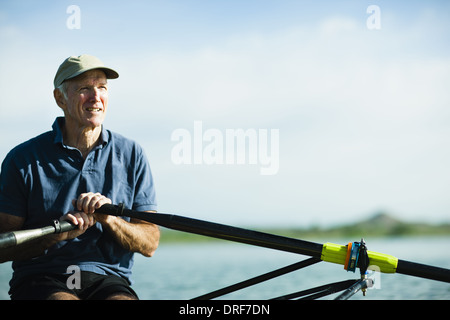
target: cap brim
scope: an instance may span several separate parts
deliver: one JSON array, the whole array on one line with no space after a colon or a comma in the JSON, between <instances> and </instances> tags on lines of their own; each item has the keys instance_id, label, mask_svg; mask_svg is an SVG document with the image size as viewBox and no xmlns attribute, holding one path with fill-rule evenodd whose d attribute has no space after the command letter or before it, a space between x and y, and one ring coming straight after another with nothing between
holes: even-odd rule
<instances>
[{"instance_id":1,"label":"cap brim","mask_svg":"<svg viewBox=\"0 0 450 320\"><path fill-rule=\"evenodd\" d=\"M105 74L107 79L116 79L120 76L119 75L115 70L105 67L94 67L92 68L81 70L70 77L65 79L64 81L67 80L72 79L88 71L95 70L102 70Z\"/></svg>"}]
</instances>

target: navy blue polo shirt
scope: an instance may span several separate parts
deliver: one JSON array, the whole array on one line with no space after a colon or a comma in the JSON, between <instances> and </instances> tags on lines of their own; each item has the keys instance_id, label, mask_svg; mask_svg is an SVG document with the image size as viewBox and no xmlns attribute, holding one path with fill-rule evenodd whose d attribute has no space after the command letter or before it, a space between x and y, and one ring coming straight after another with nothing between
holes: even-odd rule
<instances>
[{"instance_id":1,"label":"navy blue polo shirt","mask_svg":"<svg viewBox=\"0 0 450 320\"><path fill-rule=\"evenodd\" d=\"M53 219L57 219L68 212L74 210L72 203L81 193L98 192L111 199L113 204L123 203L128 208L141 211L156 210L155 191L150 167L142 148L135 142L103 128L101 134L101 142L84 159L78 149L64 145L61 130L65 118L61 117L54 120L53 129L17 146L7 155L2 165L0 176L0 212L25 218L23 229L28 229L49 225ZM12 263L14 271L11 285L24 276L46 272L67 273L68 266L77 265L84 271L90 271L101 274L113 274L121 276L130 282L131 270L133 263L133 254L119 245L108 232L104 231L99 222L77 238L61 242L46 250L44 255L25 261Z\"/></svg>"}]
</instances>

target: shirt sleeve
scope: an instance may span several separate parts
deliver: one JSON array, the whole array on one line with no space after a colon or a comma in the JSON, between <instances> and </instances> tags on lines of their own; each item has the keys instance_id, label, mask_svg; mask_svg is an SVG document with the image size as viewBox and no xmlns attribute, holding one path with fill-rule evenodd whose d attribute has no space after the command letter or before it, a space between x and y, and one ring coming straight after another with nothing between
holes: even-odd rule
<instances>
[{"instance_id":1,"label":"shirt sleeve","mask_svg":"<svg viewBox=\"0 0 450 320\"><path fill-rule=\"evenodd\" d=\"M26 218L27 212L27 200L25 184L23 173L24 168L21 170L14 160L15 158L12 151L10 152L5 159L2 164L0 175L0 212Z\"/></svg>"},{"instance_id":2,"label":"shirt sleeve","mask_svg":"<svg viewBox=\"0 0 450 320\"><path fill-rule=\"evenodd\" d=\"M150 165L144 152L140 147L140 155L137 159L136 167L136 180L135 193L133 205L133 210L142 211L156 211L157 207L155 187Z\"/></svg>"}]
</instances>

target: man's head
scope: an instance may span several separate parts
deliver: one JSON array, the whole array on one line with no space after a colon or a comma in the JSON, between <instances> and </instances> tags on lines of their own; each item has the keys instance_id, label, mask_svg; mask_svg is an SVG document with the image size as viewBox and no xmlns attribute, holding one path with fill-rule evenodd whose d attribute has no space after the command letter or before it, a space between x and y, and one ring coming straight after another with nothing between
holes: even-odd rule
<instances>
[{"instance_id":1,"label":"man's head","mask_svg":"<svg viewBox=\"0 0 450 320\"><path fill-rule=\"evenodd\" d=\"M117 72L109 68L104 67L103 63L95 57L88 55L82 55L78 57L73 56L66 59L61 65L58 70L54 80L54 96L57 104L64 112L66 122L79 127L97 127L102 124L106 113L108 101L108 90L107 79L114 79L119 76Z\"/></svg>"}]
</instances>

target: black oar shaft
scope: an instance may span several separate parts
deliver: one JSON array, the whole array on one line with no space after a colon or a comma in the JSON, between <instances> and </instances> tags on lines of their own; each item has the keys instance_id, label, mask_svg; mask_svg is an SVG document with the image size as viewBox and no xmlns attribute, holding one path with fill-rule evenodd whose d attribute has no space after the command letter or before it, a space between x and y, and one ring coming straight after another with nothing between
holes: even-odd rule
<instances>
[{"instance_id":1,"label":"black oar shaft","mask_svg":"<svg viewBox=\"0 0 450 320\"><path fill-rule=\"evenodd\" d=\"M150 214L142 212L126 209L122 209L117 206L111 205L104 205L95 212L116 215L120 215L140 219L165 227L176 230L222 239L284 251L301 254L317 258L321 258L322 244L315 243L261 232L226 225L169 214L155 213Z\"/></svg>"},{"instance_id":2,"label":"black oar shaft","mask_svg":"<svg viewBox=\"0 0 450 320\"><path fill-rule=\"evenodd\" d=\"M450 283L450 270L433 266L421 264L413 262L398 259L398 265L396 271L397 273L414 276L435 280L442 281Z\"/></svg>"},{"instance_id":3,"label":"black oar shaft","mask_svg":"<svg viewBox=\"0 0 450 320\"><path fill-rule=\"evenodd\" d=\"M301 254L321 259L324 245L320 244L266 233L200 220L175 215L159 213L147 214L149 213L125 209L121 206L111 205L107 204L96 210L96 212L119 216L126 216L143 220L171 229L222 239L264 247L289 252ZM394 272L435 280L450 282L450 270L406 261L402 260L398 260L398 266Z\"/></svg>"}]
</instances>

